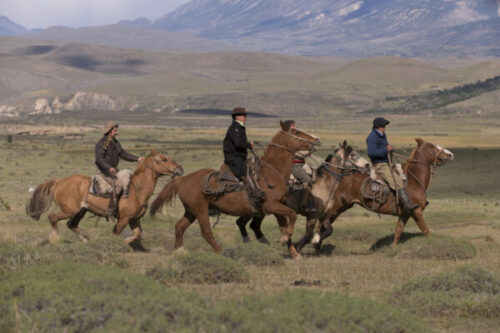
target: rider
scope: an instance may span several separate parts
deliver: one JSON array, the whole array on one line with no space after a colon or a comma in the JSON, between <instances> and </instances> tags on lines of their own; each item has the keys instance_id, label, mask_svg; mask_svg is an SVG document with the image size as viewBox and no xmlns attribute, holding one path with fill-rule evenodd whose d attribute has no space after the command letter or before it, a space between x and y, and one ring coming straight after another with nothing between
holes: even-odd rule
<instances>
[{"instance_id":1,"label":"rider","mask_svg":"<svg viewBox=\"0 0 500 333\"><path fill-rule=\"evenodd\" d=\"M243 180L247 172L246 159L247 161L247 149L251 149L253 146L253 142L247 142L246 129L245 125L247 117L246 109L241 107L235 107L232 113L232 117L233 121L228 129L223 142L224 163L228 165L233 173L239 180Z\"/></svg>"},{"instance_id":2,"label":"rider","mask_svg":"<svg viewBox=\"0 0 500 333\"><path fill-rule=\"evenodd\" d=\"M113 194L110 199L109 206L106 212L108 220L114 220L117 199L125 184L124 178L129 178L131 173L130 171L125 169L120 171L117 168L120 158L133 162L134 161L142 162L145 158L141 157L137 157L125 151L119 142L116 138L118 134L118 122L109 121L106 124L103 131L103 136L97 143L95 147L95 163L99 170L98 174L110 185L113 190Z\"/></svg>"},{"instance_id":3,"label":"rider","mask_svg":"<svg viewBox=\"0 0 500 333\"><path fill-rule=\"evenodd\" d=\"M305 158L310 155L310 151L297 151L293 157L292 174L295 178L301 182L307 189L302 197L301 207L305 207L305 212L312 212L316 211L314 203L314 199L310 191L312 187L313 181L311 176L309 175L304 167L306 164ZM296 125L294 120L288 120L284 122L286 128L295 129Z\"/></svg>"},{"instance_id":4,"label":"rider","mask_svg":"<svg viewBox=\"0 0 500 333\"><path fill-rule=\"evenodd\" d=\"M384 179L384 180L392 190L397 191L399 198L400 204L406 212L410 213L419 206L412 202L407 195L403 182L400 177L393 177L393 174L390 169L388 153L392 153L393 149L392 145L388 143L385 131L386 127L390 122L382 117L378 117L373 120L373 127L372 131L368 136L366 140L367 146L367 153L377 174Z\"/></svg>"}]
</instances>

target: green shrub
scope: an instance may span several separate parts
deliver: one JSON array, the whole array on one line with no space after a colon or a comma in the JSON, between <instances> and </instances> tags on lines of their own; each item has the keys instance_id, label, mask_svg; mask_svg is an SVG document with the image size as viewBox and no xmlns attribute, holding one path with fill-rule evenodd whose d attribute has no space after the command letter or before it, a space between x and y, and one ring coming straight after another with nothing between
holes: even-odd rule
<instances>
[{"instance_id":1,"label":"green shrub","mask_svg":"<svg viewBox=\"0 0 500 333\"><path fill-rule=\"evenodd\" d=\"M156 266L149 270L146 274L163 283L169 281L196 283L213 283L248 282L249 277L243 266L235 261L215 253L205 252L194 252L186 254L176 255L165 265Z\"/></svg>"},{"instance_id":2,"label":"green shrub","mask_svg":"<svg viewBox=\"0 0 500 333\"><path fill-rule=\"evenodd\" d=\"M250 264L258 266L280 266L284 265L284 259L274 250L270 246L255 242L250 243L245 243L234 248L225 249L222 254L227 257L240 262L244 264Z\"/></svg>"},{"instance_id":3,"label":"green shrub","mask_svg":"<svg viewBox=\"0 0 500 333\"><path fill-rule=\"evenodd\" d=\"M205 314L206 304L197 294L169 289L144 276L133 274L117 268L80 263L61 262L54 265L37 266L14 272L7 272L0 280L0 331L5 332L18 331L23 332L33 331L44 332L79 332L97 330L109 332L174 331L187 328L191 331L210 330L210 321Z\"/></svg>"},{"instance_id":4,"label":"green shrub","mask_svg":"<svg viewBox=\"0 0 500 333\"><path fill-rule=\"evenodd\" d=\"M388 297L390 303L406 308L413 313L423 315L439 315L443 316L452 314L456 314L462 316L479 316L488 318L493 317L500 318L500 278L480 268L469 266L463 266L450 273L435 274L435 275L418 278L403 285L393 290Z\"/></svg>"},{"instance_id":5,"label":"green shrub","mask_svg":"<svg viewBox=\"0 0 500 333\"><path fill-rule=\"evenodd\" d=\"M253 332L430 332L426 326L411 314L382 303L363 298L349 297L335 293L316 290L290 290L268 297L249 297L229 303L218 309L217 319L230 331Z\"/></svg>"},{"instance_id":6,"label":"green shrub","mask_svg":"<svg viewBox=\"0 0 500 333\"><path fill-rule=\"evenodd\" d=\"M452 237L440 235L433 235L430 237L414 237L403 243L400 243L396 249L388 248L387 254L391 256L396 256L399 258L412 258L427 259L434 258L444 260L459 260L470 259L476 256L476 251L474 246L469 242L452 238Z\"/></svg>"}]
</instances>

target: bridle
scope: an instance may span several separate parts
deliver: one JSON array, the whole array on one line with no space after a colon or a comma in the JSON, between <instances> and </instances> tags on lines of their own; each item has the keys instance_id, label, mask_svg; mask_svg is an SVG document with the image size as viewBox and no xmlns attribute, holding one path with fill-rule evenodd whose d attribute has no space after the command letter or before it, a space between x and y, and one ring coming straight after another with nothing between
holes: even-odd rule
<instances>
[{"instance_id":1,"label":"bridle","mask_svg":"<svg viewBox=\"0 0 500 333\"><path fill-rule=\"evenodd\" d=\"M435 155L435 158L433 162L429 162L419 149L423 146L418 147L414 150L416 155L417 153L424 158L427 162L422 162L418 160L412 159L408 159L406 163L412 163L419 164L432 167L431 168L430 180L432 179L438 166L442 166L449 161L443 161L442 163L438 163L438 159L440 154L446 149L440 147L440 149L434 144L432 143ZM412 172L407 168L406 169L407 173L411 175L417 182L422 188L427 193L427 189L419 178Z\"/></svg>"},{"instance_id":2,"label":"bridle","mask_svg":"<svg viewBox=\"0 0 500 333\"><path fill-rule=\"evenodd\" d=\"M177 173L177 170L181 168L181 166L177 166L175 169L171 169L167 164L166 162L163 162L163 165L167 171L167 172L160 171L156 169L151 166L145 164L145 167L149 169L158 174L163 175L173 175ZM155 162L160 163L162 162L160 162L154 159Z\"/></svg>"}]
</instances>

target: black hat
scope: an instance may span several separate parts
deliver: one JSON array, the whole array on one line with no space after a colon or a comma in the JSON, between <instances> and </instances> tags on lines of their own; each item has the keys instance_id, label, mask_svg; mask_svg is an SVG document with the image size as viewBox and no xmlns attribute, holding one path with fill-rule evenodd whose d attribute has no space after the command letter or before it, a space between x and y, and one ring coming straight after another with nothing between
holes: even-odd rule
<instances>
[{"instance_id":1,"label":"black hat","mask_svg":"<svg viewBox=\"0 0 500 333\"><path fill-rule=\"evenodd\" d=\"M390 124L390 122L384 118L380 117L378 117L373 120L373 128L385 127L386 125Z\"/></svg>"},{"instance_id":2,"label":"black hat","mask_svg":"<svg viewBox=\"0 0 500 333\"><path fill-rule=\"evenodd\" d=\"M238 115L245 115L245 116L247 115L246 110L245 108L241 107L237 107L233 109L232 116L233 118Z\"/></svg>"}]
</instances>

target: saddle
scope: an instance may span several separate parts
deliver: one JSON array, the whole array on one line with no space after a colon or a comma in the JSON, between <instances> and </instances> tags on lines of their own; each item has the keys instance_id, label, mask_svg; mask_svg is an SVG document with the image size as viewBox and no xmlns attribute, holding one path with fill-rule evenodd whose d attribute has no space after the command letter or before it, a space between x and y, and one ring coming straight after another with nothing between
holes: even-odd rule
<instances>
[{"instance_id":1,"label":"saddle","mask_svg":"<svg viewBox=\"0 0 500 333\"><path fill-rule=\"evenodd\" d=\"M393 192L382 177L381 177L375 172L374 168L370 168L370 177L367 177L363 182L361 186L361 194L363 199L363 203L370 199L371 203L371 207L364 206L371 210L375 211L379 210L381 206L385 204L391 195L394 195ZM397 163L394 167L394 177L400 177L405 185L406 186L407 179L405 175L401 164Z\"/></svg>"},{"instance_id":2,"label":"saddle","mask_svg":"<svg viewBox=\"0 0 500 333\"><path fill-rule=\"evenodd\" d=\"M258 179L259 173L252 158L247 161L247 170L246 181L240 181L233 174L228 165L222 164L219 170L210 173L202 179L202 191L207 197L217 199L226 194L236 192L244 191L247 193L249 200L254 207L260 207L265 198L265 193L258 187L256 179ZM215 179L215 183L217 187L211 187L211 179Z\"/></svg>"},{"instance_id":3,"label":"saddle","mask_svg":"<svg viewBox=\"0 0 500 333\"><path fill-rule=\"evenodd\" d=\"M89 189L89 193L93 195L102 197L110 199L113 194L113 189L111 184L99 174L95 174L91 179ZM119 179L123 185L123 188L120 193L116 193L117 197L127 197L129 192L130 178L132 174L129 170L123 170L129 172L123 172L118 175Z\"/></svg>"}]
</instances>

